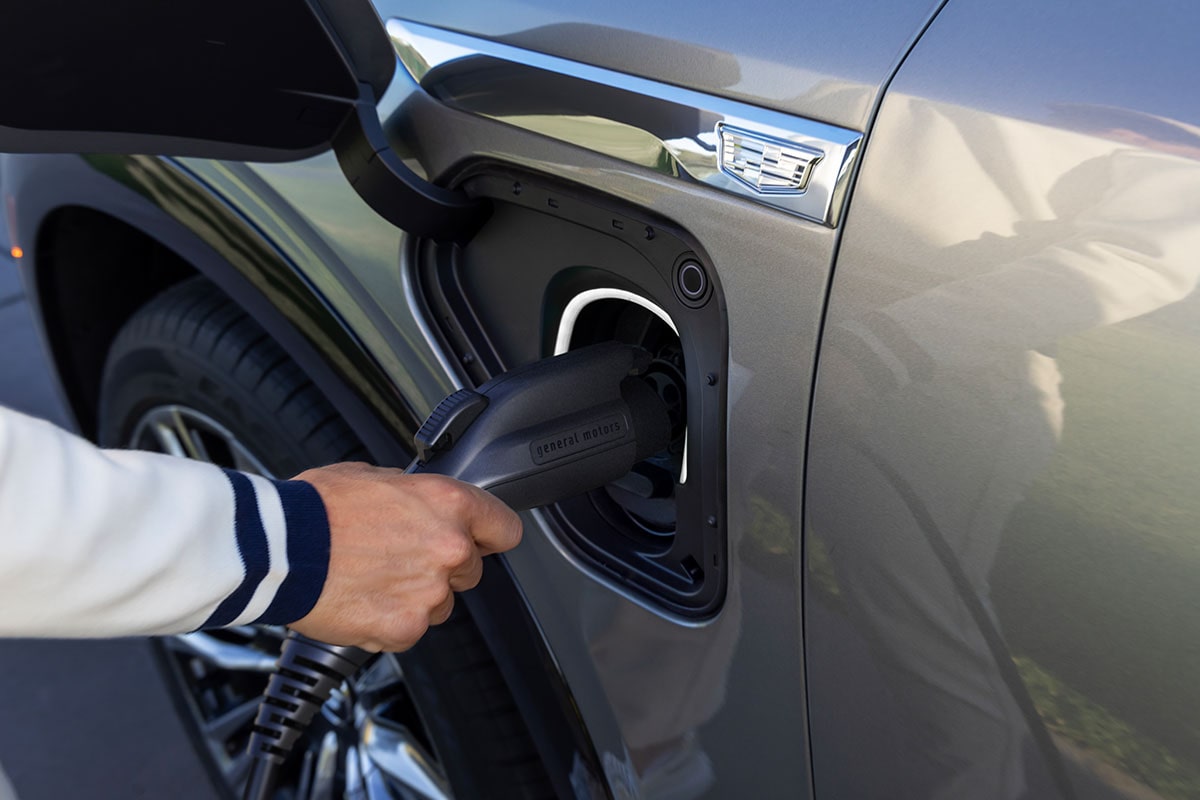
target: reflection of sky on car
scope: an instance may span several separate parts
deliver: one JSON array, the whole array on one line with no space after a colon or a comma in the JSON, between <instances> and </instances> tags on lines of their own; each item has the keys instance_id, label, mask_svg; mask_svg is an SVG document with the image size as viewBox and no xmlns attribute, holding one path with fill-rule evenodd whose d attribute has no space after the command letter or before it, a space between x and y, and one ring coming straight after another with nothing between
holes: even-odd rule
<instances>
[{"instance_id":1,"label":"reflection of sky on car","mask_svg":"<svg viewBox=\"0 0 1200 800\"><path fill-rule=\"evenodd\" d=\"M1078 104L1137 109L1153 115L1196 123L1194 96L1179 93L1173 80L1130 80L1130 64L1144 60L1143 51L1152 47L1154 68L1164 74L1195 75L1195 23L1181 21L1183 11L1172 13L1172 2L1144 5L1128 1L1119 31L1112 28L1110 13L1091 13L1086 6L1069 3L1046 3L1039 0L1011 0L1005 3L948 3L921 43L922 53L941 53L920 63L1004 63L1004 69L994 71L969 69L925 75L918 66L904 70L904 81L916 92L944 102L985 107L1023 119L1044 120L1064 97ZM1084 42L1111 41L1111 52L1104 58L1092 58L1082 65L1079 60ZM970 29L991 31L985 43L970 34ZM1029 58L1010 57L1014 50L1032 54ZM1083 69L1090 76L1086 82L1079 79Z\"/></svg>"}]
</instances>

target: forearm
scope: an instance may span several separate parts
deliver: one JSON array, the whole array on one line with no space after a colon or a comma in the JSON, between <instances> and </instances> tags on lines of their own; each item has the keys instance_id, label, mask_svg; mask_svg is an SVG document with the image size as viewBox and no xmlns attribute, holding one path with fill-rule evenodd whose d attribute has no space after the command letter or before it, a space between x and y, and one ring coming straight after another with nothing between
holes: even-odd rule
<instances>
[{"instance_id":1,"label":"forearm","mask_svg":"<svg viewBox=\"0 0 1200 800\"><path fill-rule=\"evenodd\" d=\"M321 590L328 564L329 534L321 499L309 485L296 482L279 483L157 454L101 450L50 425L6 410L0 410L0 635L93 637L184 632L201 627L262 622L286 623L308 614Z\"/></svg>"}]
</instances>

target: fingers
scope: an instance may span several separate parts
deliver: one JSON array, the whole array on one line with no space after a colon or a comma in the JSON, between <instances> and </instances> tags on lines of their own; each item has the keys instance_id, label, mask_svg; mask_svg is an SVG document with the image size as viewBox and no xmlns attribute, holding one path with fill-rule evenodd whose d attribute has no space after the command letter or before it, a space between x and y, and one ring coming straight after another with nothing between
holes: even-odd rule
<instances>
[{"instance_id":1,"label":"fingers","mask_svg":"<svg viewBox=\"0 0 1200 800\"><path fill-rule=\"evenodd\" d=\"M470 532L482 555L489 555L508 551L516 547L521 541L523 530L521 519L515 512L501 501L476 487L470 486L476 502L473 513L469 520Z\"/></svg>"},{"instance_id":2,"label":"fingers","mask_svg":"<svg viewBox=\"0 0 1200 800\"><path fill-rule=\"evenodd\" d=\"M455 592L463 592L473 588L478 584L482 577L483 569L483 563L481 555L477 549L473 548L470 557L459 567L451 572L449 579L449 588Z\"/></svg>"},{"instance_id":3,"label":"fingers","mask_svg":"<svg viewBox=\"0 0 1200 800\"><path fill-rule=\"evenodd\" d=\"M520 517L502 502L474 486L440 475L414 474L360 464L341 464L307 471L297 477L315 487L325 507L330 531L329 565L321 594L311 612L292 626L313 638L338 644L354 644L372 650L402 651L415 644L429 626L441 624L453 614L454 594L476 587L483 575L483 556L513 549L522 536Z\"/></svg>"},{"instance_id":4,"label":"fingers","mask_svg":"<svg viewBox=\"0 0 1200 800\"><path fill-rule=\"evenodd\" d=\"M454 608L455 598L453 593L448 593L445 599L440 603L432 608L429 613L429 625L432 626L441 624L449 618Z\"/></svg>"},{"instance_id":5,"label":"fingers","mask_svg":"<svg viewBox=\"0 0 1200 800\"><path fill-rule=\"evenodd\" d=\"M522 537L522 524L519 516L500 500L475 486L444 476L429 474L403 476L420 485L420 490L444 515L467 531L483 556L515 549Z\"/></svg>"}]
</instances>

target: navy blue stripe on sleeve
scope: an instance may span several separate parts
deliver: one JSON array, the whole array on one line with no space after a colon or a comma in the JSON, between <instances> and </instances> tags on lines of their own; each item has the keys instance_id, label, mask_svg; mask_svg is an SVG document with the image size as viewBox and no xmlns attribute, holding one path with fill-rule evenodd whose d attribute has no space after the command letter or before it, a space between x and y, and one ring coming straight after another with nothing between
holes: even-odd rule
<instances>
[{"instance_id":1,"label":"navy blue stripe on sleeve","mask_svg":"<svg viewBox=\"0 0 1200 800\"><path fill-rule=\"evenodd\" d=\"M270 568L270 558L267 538L262 523L255 492L249 478L235 471L224 470L234 490L234 516L236 540L244 568L244 578L238 588L223 601L200 628L207 628L227 626L245 610L262 580L267 576Z\"/></svg>"},{"instance_id":2,"label":"navy blue stripe on sleeve","mask_svg":"<svg viewBox=\"0 0 1200 800\"><path fill-rule=\"evenodd\" d=\"M276 481L287 527L287 551L289 571L272 602L257 622L272 624L287 624L307 615L319 598L327 576L330 553L330 531L325 507L316 489L305 481Z\"/></svg>"}]
</instances>

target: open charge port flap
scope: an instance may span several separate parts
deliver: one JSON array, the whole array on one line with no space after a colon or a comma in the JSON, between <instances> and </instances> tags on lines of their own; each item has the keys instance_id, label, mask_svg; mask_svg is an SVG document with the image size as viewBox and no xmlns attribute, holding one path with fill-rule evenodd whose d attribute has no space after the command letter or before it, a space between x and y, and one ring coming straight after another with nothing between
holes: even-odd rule
<instances>
[{"instance_id":1,"label":"open charge port flap","mask_svg":"<svg viewBox=\"0 0 1200 800\"><path fill-rule=\"evenodd\" d=\"M650 366L641 377L665 403L673 425L670 446L637 464L629 474L603 488L545 509L557 536L599 575L634 591L668 611L692 617L709 616L720 608L726 580L725 490L725 383L727 332L723 297L715 270L687 234L649 214L557 187L543 186L529 176L478 175L465 182L469 192L492 197L496 208L488 224L464 248L421 243L412 276L447 350L458 358L465 379L477 385L497 373L550 355L608 340L641 346L651 354Z\"/></svg>"}]
</instances>

